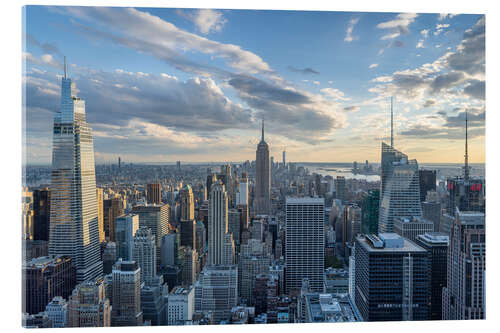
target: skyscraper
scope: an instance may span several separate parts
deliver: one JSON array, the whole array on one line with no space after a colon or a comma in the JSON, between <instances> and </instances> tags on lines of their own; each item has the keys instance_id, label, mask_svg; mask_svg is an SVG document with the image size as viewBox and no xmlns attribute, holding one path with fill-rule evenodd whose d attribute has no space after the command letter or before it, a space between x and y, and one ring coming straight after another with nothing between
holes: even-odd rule
<instances>
[{"instance_id":1,"label":"skyscraper","mask_svg":"<svg viewBox=\"0 0 500 333\"><path fill-rule=\"evenodd\" d=\"M195 250L196 238L196 222L194 218L194 198L191 186L186 184L180 191L180 206L181 210L180 219L180 237L181 235L180 244L182 246L188 246Z\"/></svg>"},{"instance_id":2,"label":"skyscraper","mask_svg":"<svg viewBox=\"0 0 500 333\"><path fill-rule=\"evenodd\" d=\"M248 184L247 173L243 172L241 177L239 180L239 186L236 198L236 205L248 205Z\"/></svg>"},{"instance_id":3,"label":"skyscraper","mask_svg":"<svg viewBox=\"0 0 500 333\"><path fill-rule=\"evenodd\" d=\"M134 214L126 214L128 215L123 215L116 218L116 224L115 241L117 249L117 258L121 258L124 260L132 260L133 249L134 243L134 236L139 228L139 217Z\"/></svg>"},{"instance_id":4,"label":"skyscraper","mask_svg":"<svg viewBox=\"0 0 500 333\"><path fill-rule=\"evenodd\" d=\"M105 241L104 220L104 213L103 208L104 210L103 203L103 189L101 188L97 188L96 191L97 198L98 216L99 236L99 242L101 243Z\"/></svg>"},{"instance_id":5,"label":"skyscraper","mask_svg":"<svg viewBox=\"0 0 500 333\"><path fill-rule=\"evenodd\" d=\"M138 263L141 270L141 282L145 282L146 285L152 286L156 280L156 244L155 237L152 233L150 228L146 227L142 227L137 230L133 239L133 243L132 260Z\"/></svg>"},{"instance_id":6,"label":"skyscraper","mask_svg":"<svg viewBox=\"0 0 500 333\"><path fill-rule=\"evenodd\" d=\"M255 214L270 214L271 202L270 192L271 188L271 175L269 153L269 147L264 138L264 121L262 121L262 136L256 151L256 178L254 202L253 205Z\"/></svg>"},{"instance_id":7,"label":"skyscraper","mask_svg":"<svg viewBox=\"0 0 500 333\"><path fill-rule=\"evenodd\" d=\"M313 291L323 291L324 251L324 198L297 198L287 197L286 200L285 254L286 272L286 290L288 293L292 290L300 290L303 278L307 278Z\"/></svg>"},{"instance_id":8,"label":"skyscraper","mask_svg":"<svg viewBox=\"0 0 500 333\"><path fill-rule=\"evenodd\" d=\"M72 258L65 256L52 258L46 257L35 258L24 264L22 269L23 279L23 297L22 301L23 305L23 312L31 314L36 314L44 310L46 306L54 297L59 296L66 298L70 295L75 285L76 276L75 269L72 263Z\"/></svg>"},{"instance_id":9,"label":"skyscraper","mask_svg":"<svg viewBox=\"0 0 500 333\"><path fill-rule=\"evenodd\" d=\"M48 188L41 188L33 190L33 208L34 214L33 221L34 225L33 232L34 232L33 237L34 240L40 240L47 241L49 240L50 220L50 192Z\"/></svg>"},{"instance_id":10,"label":"skyscraper","mask_svg":"<svg viewBox=\"0 0 500 333\"><path fill-rule=\"evenodd\" d=\"M221 265L224 261L224 236L228 229L228 202L227 193L224 186L219 179L212 187L210 195L209 206L208 240L208 263L212 265Z\"/></svg>"},{"instance_id":11,"label":"skyscraper","mask_svg":"<svg viewBox=\"0 0 500 333\"><path fill-rule=\"evenodd\" d=\"M99 231L95 173L94 152L92 130L86 121L84 100L77 97L75 87L67 76L67 68L65 63L65 71L62 79L61 108L54 116L51 188L49 255L66 255L72 258L77 270L77 281L80 282L95 278L102 274L102 262L100 258Z\"/></svg>"},{"instance_id":12,"label":"skyscraper","mask_svg":"<svg viewBox=\"0 0 500 333\"><path fill-rule=\"evenodd\" d=\"M157 262L157 269L160 265L160 255L161 241L162 237L168 233L169 229L170 212L168 204L163 204L159 205L133 206L132 213L139 215L139 227L146 227L150 228L156 240Z\"/></svg>"},{"instance_id":13,"label":"skyscraper","mask_svg":"<svg viewBox=\"0 0 500 333\"><path fill-rule=\"evenodd\" d=\"M112 285L113 290L112 295L112 313L111 320L112 326L141 326L143 322L143 314L141 310L140 285L141 285L141 270L138 264L134 261L126 261L118 260L113 267L112 278L113 276Z\"/></svg>"},{"instance_id":14,"label":"skyscraper","mask_svg":"<svg viewBox=\"0 0 500 333\"><path fill-rule=\"evenodd\" d=\"M420 201L423 202L425 201L426 197L428 191L435 191L436 189L436 170L430 170L420 169L419 172L420 197Z\"/></svg>"},{"instance_id":15,"label":"skyscraper","mask_svg":"<svg viewBox=\"0 0 500 333\"><path fill-rule=\"evenodd\" d=\"M231 309L237 305L238 295L238 280L237 276L238 271L235 265L227 266L220 265L214 266L209 265L204 268L200 275L199 279L195 285L195 312L200 314L212 311L214 323L218 323L222 320L228 320L231 315Z\"/></svg>"},{"instance_id":16,"label":"skyscraper","mask_svg":"<svg viewBox=\"0 0 500 333\"><path fill-rule=\"evenodd\" d=\"M115 242L116 224L116 218L124 214L123 200L121 199L120 195L115 194L113 198L103 200L103 220L105 236L111 241Z\"/></svg>"},{"instance_id":17,"label":"skyscraper","mask_svg":"<svg viewBox=\"0 0 500 333\"><path fill-rule=\"evenodd\" d=\"M162 203L161 194L161 184L157 183L152 183L154 184L147 184L147 203L150 204L160 204Z\"/></svg>"},{"instance_id":18,"label":"skyscraper","mask_svg":"<svg viewBox=\"0 0 500 333\"><path fill-rule=\"evenodd\" d=\"M374 233L378 233L379 204L380 196L380 190L369 190L367 194L363 196L360 204L362 217L361 218L361 233L367 234Z\"/></svg>"},{"instance_id":19,"label":"skyscraper","mask_svg":"<svg viewBox=\"0 0 500 333\"><path fill-rule=\"evenodd\" d=\"M427 251L414 243L394 233L382 233L377 236L373 234L357 237L355 245L355 278L354 282L355 290L355 303L365 321L390 321L413 320L428 320L429 312L429 260Z\"/></svg>"},{"instance_id":20,"label":"skyscraper","mask_svg":"<svg viewBox=\"0 0 500 333\"><path fill-rule=\"evenodd\" d=\"M418 164L416 160L408 160L407 156L388 146L382 142L382 187L380 203L379 220L379 232L393 232L394 217L420 217L422 214L420 199L420 194ZM401 157L397 161L395 157ZM390 163L386 163L389 158Z\"/></svg>"},{"instance_id":21,"label":"skyscraper","mask_svg":"<svg viewBox=\"0 0 500 333\"><path fill-rule=\"evenodd\" d=\"M447 284L443 291L443 320L485 319L485 257L486 253L485 238L485 215L481 212L462 212L457 209L450 233L450 244L448 249L447 278Z\"/></svg>"},{"instance_id":22,"label":"skyscraper","mask_svg":"<svg viewBox=\"0 0 500 333\"><path fill-rule=\"evenodd\" d=\"M447 283L447 255L449 243L449 239L448 235L436 232L432 232L417 236L416 243L423 248L427 250L430 261L430 311L429 320L442 320L442 292Z\"/></svg>"},{"instance_id":23,"label":"skyscraper","mask_svg":"<svg viewBox=\"0 0 500 333\"><path fill-rule=\"evenodd\" d=\"M336 189L336 198L342 200L342 202L346 200L346 196L345 177L343 176L337 176L335 183Z\"/></svg>"}]
</instances>

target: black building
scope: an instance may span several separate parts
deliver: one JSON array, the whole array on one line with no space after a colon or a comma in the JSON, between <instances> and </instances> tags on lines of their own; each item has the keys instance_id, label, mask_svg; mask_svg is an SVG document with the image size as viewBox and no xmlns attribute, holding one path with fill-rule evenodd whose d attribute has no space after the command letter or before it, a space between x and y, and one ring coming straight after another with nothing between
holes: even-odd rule
<instances>
[{"instance_id":1,"label":"black building","mask_svg":"<svg viewBox=\"0 0 500 333\"><path fill-rule=\"evenodd\" d=\"M485 184L484 179L474 178L466 179L456 177L458 178L451 178L447 180L448 200L447 213L452 216L454 216L457 207L461 211L468 211L485 212Z\"/></svg>"},{"instance_id":2,"label":"black building","mask_svg":"<svg viewBox=\"0 0 500 333\"><path fill-rule=\"evenodd\" d=\"M377 236L373 234L357 237L355 244L355 303L365 321L391 321L414 320L427 320L429 316L429 260L427 251L414 243L394 233L382 233Z\"/></svg>"},{"instance_id":3,"label":"black building","mask_svg":"<svg viewBox=\"0 0 500 333\"><path fill-rule=\"evenodd\" d=\"M72 259L68 256L60 256L58 257L45 257L35 258L23 265L23 312L30 314L36 314L45 310L46 305L56 296L60 296L67 299L76 285L76 270L72 263Z\"/></svg>"},{"instance_id":4,"label":"black building","mask_svg":"<svg viewBox=\"0 0 500 333\"><path fill-rule=\"evenodd\" d=\"M50 211L50 192L48 188L44 188L42 189L37 189L33 191L33 195L34 227L34 235L33 239L36 240L49 241Z\"/></svg>"},{"instance_id":5,"label":"black building","mask_svg":"<svg viewBox=\"0 0 500 333\"><path fill-rule=\"evenodd\" d=\"M442 320L442 292L447 283L447 257L449 241L449 236L445 234L436 232L417 235L416 243L428 251L430 263L430 315L429 320Z\"/></svg>"},{"instance_id":6,"label":"black building","mask_svg":"<svg viewBox=\"0 0 500 333\"><path fill-rule=\"evenodd\" d=\"M427 191L435 191L436 189L436 171L434 170L430 170L421 169L419 172L420 197L421 202L426 201L426 197Z\"/></svg>"},{"instance_id":7,"label":"black building","mask_svg":"<svg viewBox=\"0 0 500 333\"><path fill-rule=\"evenodd\" d=\"M378 233L379 204L380 196L380 190L369 190L367 194L365 194L361 200L360 204L361 210L361 233L365 234Z\"/></svg>"}]
</instances>

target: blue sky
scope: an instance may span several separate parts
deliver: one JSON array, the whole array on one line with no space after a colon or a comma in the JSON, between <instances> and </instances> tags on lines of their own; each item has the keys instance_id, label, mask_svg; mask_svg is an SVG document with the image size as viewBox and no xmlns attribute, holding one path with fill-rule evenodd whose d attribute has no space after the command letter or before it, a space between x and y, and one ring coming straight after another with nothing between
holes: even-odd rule
<instances>
[{"instance_id":1,"label":"blue sky","mask_svg":"<svg viewBox=\"0 0 500 333\"><path fill-rule=\"evenodd\" d=\"M290 161L379 161L380 142L388 137L390 96L394 96L396 147L422 162L461 162L463 154L463 122L466 110L470 116L471 162L484 162L485 77L484 44L484 16L392 13L166 9L154 8L59 7L27 6L25 19L24 78L26 103L25 129L28 163L50 163L52 114L58 109L63 54L67 56L71 75L87 105L87 119L94 129L96 162L114 161L120 155L124 161L140 162L203 161L238 161L255 158L255 145L259 139L259 128L262 117L266 118L266 139L271 147L271 154L278 161L284 146Z\"/></svg>"}]
</instances>

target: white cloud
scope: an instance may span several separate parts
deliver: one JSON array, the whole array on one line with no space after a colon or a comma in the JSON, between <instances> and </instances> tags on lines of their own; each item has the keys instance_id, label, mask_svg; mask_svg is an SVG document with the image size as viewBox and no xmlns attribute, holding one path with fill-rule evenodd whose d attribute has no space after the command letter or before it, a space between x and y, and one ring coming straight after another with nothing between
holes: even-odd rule
<instances>
[{"instance_id":1,"label":"white cloud","mask_svg":"<svg viewBox=\"0 0 500 333\"><path fill-rule=\"evenodd\" d=\"M424 48L424 44L423 46L424 40L422 39L420 39L417 44L416 47L417 48Z\"/></svg>"},{"instance_id":2,"label":"white cloud","mask_svg":"<svg viewBox=\"0 0 500 333\"><path fill-rule=\"evenodd\" d=\"M457 15L453 14L448 14L450 13L446 14L447 13L443 14L439 14L438 20L440 20L440 21L445 19L450 18L450 19L455 16Z\"/></svg>"},{"instance_id":3,"label":"white cloud","mask_svg":"<svg viewBox=\"0 0 500 333\"><path fill-rule=\"evenodd\" d=\"M352 35L353 31L355 25L359 22L359 18L352 18L349 22L349 23L348 27L346 31L346 35L344 39L345 42L351 42L356 39L358 38Z\"/></svg>"},{"instance_id":4,"label":"white cloud","mask_svg":"<svg viewBox=\"0 0 500 333\"><path fill-rule=\"evenodd\" d=\"M224 25L228 21L224 17L222 13L212 9L199 9L196 13L193 18L193 22L194 22L201 33L206 34L214 31L218 32L221 31Z\"/></svg>"},{"instance_id":5,"label":"white cloud","mask_svg":"<svg viewBox=\"0 0 500 333\"><path fill-rule=\"evenodd\" d=\"M228 66L239 71L252 74L261 73L272 73L271 68L261 57L254 53L244 50L239 45L220 43L178 28L173 24L149 13L132 8L86 7L64 7L68 14L81 19L94 22L106 26L106 30L99 30L90 26L77 25L83 32L94 37L110 40L120 45L132 48L139 52L150 54L169 63L179 69L184 71L201 75L209 75L220 71L210 65L202 65L187 58L187 52L196 52L224 59Z\"/></svg>"},{"instance_id":6,"label":"white cloud","mask_svg":"<svg viewBox=\"0 0 500 333\"><path fill-rule=\"evenodd\" d=\"M393 39L398 37L402 34L407 34L409 31L409 25L414 21L418 14L412 13L402 13L397 15L395 19L377 24L377 28L382 29L386 29L389 31L385 35L381 37L382 40Z\"/></svg>"},{"instance_id":7,"label":"white cloud","mask_svg":"<svg viewBox=\"0 0 500 333\"><path fill-rule=\"evenodd\" d=\"M334 100L339 100L346 101L351 99L347 97L346 98L343 92L338 89L334 88L324 88L322 89L321 90L321 94L322 93L326 96Z\"/></svg>"},{"instance_id":8,"label":"white cloud","mask_svg":"<svg viewBox=\"0 0 500 333\"><path fill-rule=\"evenodd\" d=\"M435 30L434 35L436 35L436 36L440 34L445 29L449 27L451 25L449 24L437 24L436 27L436 32Z\"/></svg>"},{"instance_id":9,"label":"white cloud","mask_svg":"<svg viewBox=\"0 0 500 333\"><path fill-rule=\"evenodd\" d=\"M369 65L369 69L372 69L378 67L378 64L376 63L372 63L374 64Z\"/></svg>"},{"instance_id":10,"label":"white cloud","mask_svg":"<svg viewBox=\"0 0 500 333\"><path fill-rule=\"evenodd\" d=\"M427 38L429 33L429 30L428 29L424 29L420 31L420 34L422 34L423 38Z\"/></svg>"}]
</instances>

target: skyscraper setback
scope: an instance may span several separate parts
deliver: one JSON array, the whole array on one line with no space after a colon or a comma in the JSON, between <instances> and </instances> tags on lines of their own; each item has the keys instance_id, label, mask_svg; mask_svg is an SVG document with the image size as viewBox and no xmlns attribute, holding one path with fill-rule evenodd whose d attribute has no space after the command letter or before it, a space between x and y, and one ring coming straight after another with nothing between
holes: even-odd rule
<instances>
[{"instance_id":1,"label":"skyscraper setback","mask_svg":"<svg viewBox=\"0 0 500 333\"><path fill-rule=\"evenodd\" d=\"M92 131L86 121L85 110L85 102L76 96L76 87L67 76L67 67L65 62L64 78L62 78L61 109L54 115L53 138L52 169L50 195L50 222L49 255L67 255L71 257L77 269L77 281L81 282L95 278L102 274L102 262L100 256L98 217L93 140Z\"/></svg>"},{"instance_id":2,"label":"skyscraper setback","mask_svg":"<svg viewBox=\"0 0 500 333\"><path fill-rule=\"evenodd\" d=\"M270 196L271 182L271 178L269 152L269 147L264 138L264 119L262 122L262 137L257 147L256 156L256 175L255 194L253 206L255 214L270 214L271 201Z\"/></svg>"}]
</instances>

